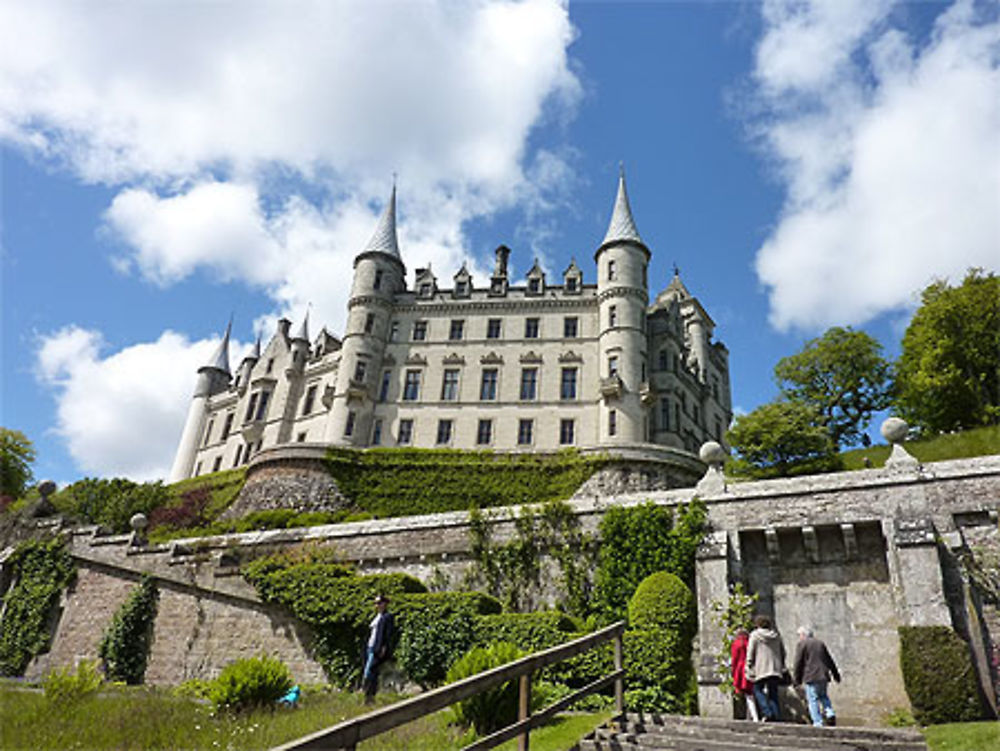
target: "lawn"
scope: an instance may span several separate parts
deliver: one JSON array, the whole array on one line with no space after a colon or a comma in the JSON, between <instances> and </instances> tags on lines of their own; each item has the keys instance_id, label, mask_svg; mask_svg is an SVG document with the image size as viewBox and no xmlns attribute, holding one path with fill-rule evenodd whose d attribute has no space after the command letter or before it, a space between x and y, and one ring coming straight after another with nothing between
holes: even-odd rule
<instances>
[{"instance_id":1,"label":"lawn","mask_svg":"<svg viewBox=\"0 0 1000 751\"><path fill-rule=\"evenodd\" d=\"M1000 721L986 721L982 722L947 724L930 726L923 729L923 733L927 739L930 751L985 751L989 749L1000 749Z\"/></svg>"},{"instance_id":2,"label":"lawn","mask_svg":"<svg viewBox=\"0 0 1000 751\"><path fill-rule=\"evenodd\" d=\"M943 434L920 440L905 443L904 448L923 463L994 454L1000 452L1000 426L989 426L952 434ZM890 454L891 448L885 444L843 452L841 456L846 470L855 470L864 468L864 458L868 457L873 467L882 467Z\"/></svg>"},{"instance_id":3,"label":"lawn","mask_svg":"<svg viewBox=\"0 0 1000 751\"><path fill-rule=\"evenodd\" d=\"M0 748L11 751L41 751L45 749L103 751L202 749L239 751L269 748L367 711L358 695L331 691L306 691L297 710L260 711L238 716L214 715L210 706L157 689L111 689L68 704L54 705L40 693L8 682L0 684ZM362 743L361 751L445 751L459 749L474 737L449 724L446 710ZM609 718L610 713L562 716L552 724L532 733L531 746L537 751L564 751L589 731ZM378 697L381 706L399 697L388 695ZM517 745L513 741L500 748L510 751Z\"/></svg>"}]
</instances>

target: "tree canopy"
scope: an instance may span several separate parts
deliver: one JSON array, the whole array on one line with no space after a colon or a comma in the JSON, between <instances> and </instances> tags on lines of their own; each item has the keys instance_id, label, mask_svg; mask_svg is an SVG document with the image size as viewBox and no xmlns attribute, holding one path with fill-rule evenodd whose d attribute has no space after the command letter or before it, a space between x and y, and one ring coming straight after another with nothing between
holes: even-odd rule
<instances>
[{"instance_id":1,"label":"tree canopy","mask_svg":"<svg viewBox=\"0 0 1000 751\"><path fill-rule=\"evenodd\" d=\"M1000 423L1000 277L992 273L984 275L981 269L971 269L959 287L951 287L944 279L931 284L922 293L922 303L908 326L902 341L902 353L896 365L894 405L899 415L923 432L936 433Z\"/></svg>"},{"instance_id":2,"label":"tree canopy","mask_svg":"<svg viewBox=\"0 0 1000 751\"><path fill-rule=\"evenodd\" d=\"M847 328L833 327L817 338L810 340L799 353L781 359L775 367L775 377L787 400L801 402L814 408L825 426L835 447L854 445L862 440L873 413L888 407L890 365L881 355L882 345L867 333Z\"/></svg>"},{"instance_id":3,"label":"tree canopy","mask_svg":"<svg viewBox=\"0 0 1000 751\"><path fill-rule=\"evenodd\" d=\"M0 427L0 496L7 496L15 499L24 495L25 490L33 478L31 466L36 457L35 449L31 441L20 431Z\"/></svg>"},{"instance_id":4,"label":"tree canopy","mask_svg":"<svg viewBox=\"0 0 1000 751\"><path fill-rule=\"evenodd\" d=\"M792 474L825 471L836 468L837 462L834 445L817 409L805 401L780 399L760 406L748 414L738 416L727 434L727 440L740 456L731 466L733 473L755 477L777 477Z\"/></svg>"}]
</instances>

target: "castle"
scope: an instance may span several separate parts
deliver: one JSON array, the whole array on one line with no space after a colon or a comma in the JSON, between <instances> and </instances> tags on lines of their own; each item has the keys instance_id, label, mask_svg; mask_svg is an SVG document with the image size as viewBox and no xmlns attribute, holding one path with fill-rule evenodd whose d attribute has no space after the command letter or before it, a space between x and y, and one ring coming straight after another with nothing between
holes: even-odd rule
<instances>
[{"instance_id":1,"label":"castle","mask_svg":"<svg viewBox=\"0 0 1000 751\"><path fill-rule=\"evenodd\" d=\"M414 289L407 289L406 271L397 240L395 187L370 242L356 257L345 334L339 339L324 329L311 341L307 315L295 331L286 318L262 352L259 342L233 375L229 365L229 327L214 358L198 370L198 380L170 476L171 482L248 463L262 449L297 443L353 447L402 446L534 451L549 451L570 447L608 451L637 450L669 463L671 456L691 460L705 440L722 441L732 415L727 348L712 338L714 322L675 272L669 284L650 302L647 273L651 253L636 230L622 173L608 230L594 255L597 283L588 283L574 260L553 285L536 261L522 286L511 285L508 273L509 248L500 245L488 287L478 288L464 265L454 276L452 288L440 288L430 268L416 269Z\"/></svg>"}]
</instances>

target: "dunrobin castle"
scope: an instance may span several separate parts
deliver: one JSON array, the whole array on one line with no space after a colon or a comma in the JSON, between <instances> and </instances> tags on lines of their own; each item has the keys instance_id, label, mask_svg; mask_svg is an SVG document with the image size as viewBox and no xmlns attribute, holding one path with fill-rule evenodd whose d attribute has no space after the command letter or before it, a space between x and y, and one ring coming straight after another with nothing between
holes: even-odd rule
<instances>
[{"instance_id":1,"label":"dunrobin castle","mask_svg":"<svg viewBox=\"0 0 1000 751\"><path fill-rule=\"evenodd\" d=\"M522 285L512 285L508 272L510 249L500 245L487 287L477 286L464 265L444 288L429 268L416 268L414 288L407 288L406 269L397 240L395 188L368 245L356 256L345 331L341 339L325 330L310 338L307 316L296 328L284 318L263 351L260 344L231 372L228 328L216 355L198 371L197 384L171 474L170 481L247 464L262 449L298 443L352 447L401 446L548 452L562 448L640 451L651 457L692 459L705 440L722 440L732 415L727 347L713 339L714 322L677 274L651 301L647 273L651 255L636 229L622 174L607 234L594 252L593 282L575 261L554 281L535 262Z\"/></svg>"}]
</instances>

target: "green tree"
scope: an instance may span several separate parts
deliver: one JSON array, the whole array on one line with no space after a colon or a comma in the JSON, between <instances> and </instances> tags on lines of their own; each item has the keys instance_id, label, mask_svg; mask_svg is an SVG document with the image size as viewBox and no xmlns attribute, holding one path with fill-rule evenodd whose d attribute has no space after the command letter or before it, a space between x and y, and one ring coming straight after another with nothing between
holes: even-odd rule
<instances>
[{"instance_id":1,"label":"green tree","mask_svg":"<svg viewBox=\"0 0 1000 751\"><path fill-rule=\"evenodd\" d=\"M730 472L755 477L776 477L835 469L838 461L832 440L817 409L804 401L779 399L761 406L749 413L737 417L733 426L727 433L727 440L740 457L730 465Z\"/></svg>"},{"instance_id":2,"label":"green tree","mask_svg":"<svg viewBox=\"0 0 1000 751\"><path fill-rule=\"evenodd\" d=\"M909 325L902 340L902 353L896 365L894 405L900 416L925 433L933 433L966 429L1000 422L1000 277L993 273L984 275L981 269L971 269L960 286L951 287L943 279L932 284L922 292L922 302Z\"/></svg>"},{"instance_id":3,"label":"green tree","mask_svg":"<svg viewBox=\"0 0 1000 751\"><path fill-rule=\"evenodd\" d=\"M35 450L31 441L20 431L0 427L0 496L8 496L15 499L22 496L33 477L31 466L36 457Z\"/></svg>"},{"instance_id":4,"label":"green tree","mask_svg":"<svg viewBox=\"0 0 1000 751\"><path fill-rule=\"evenodd\" d=\"M890 364L882 357L880 343L868 334L850 328L832 327L819 338L810 340L799 353L781 359L775 367L775 377L783 393L789 400L802 402L815 408L836 447L856 444L862 440L873 413L887 407L889 403Z\"/></svg>"}]
</instances>

